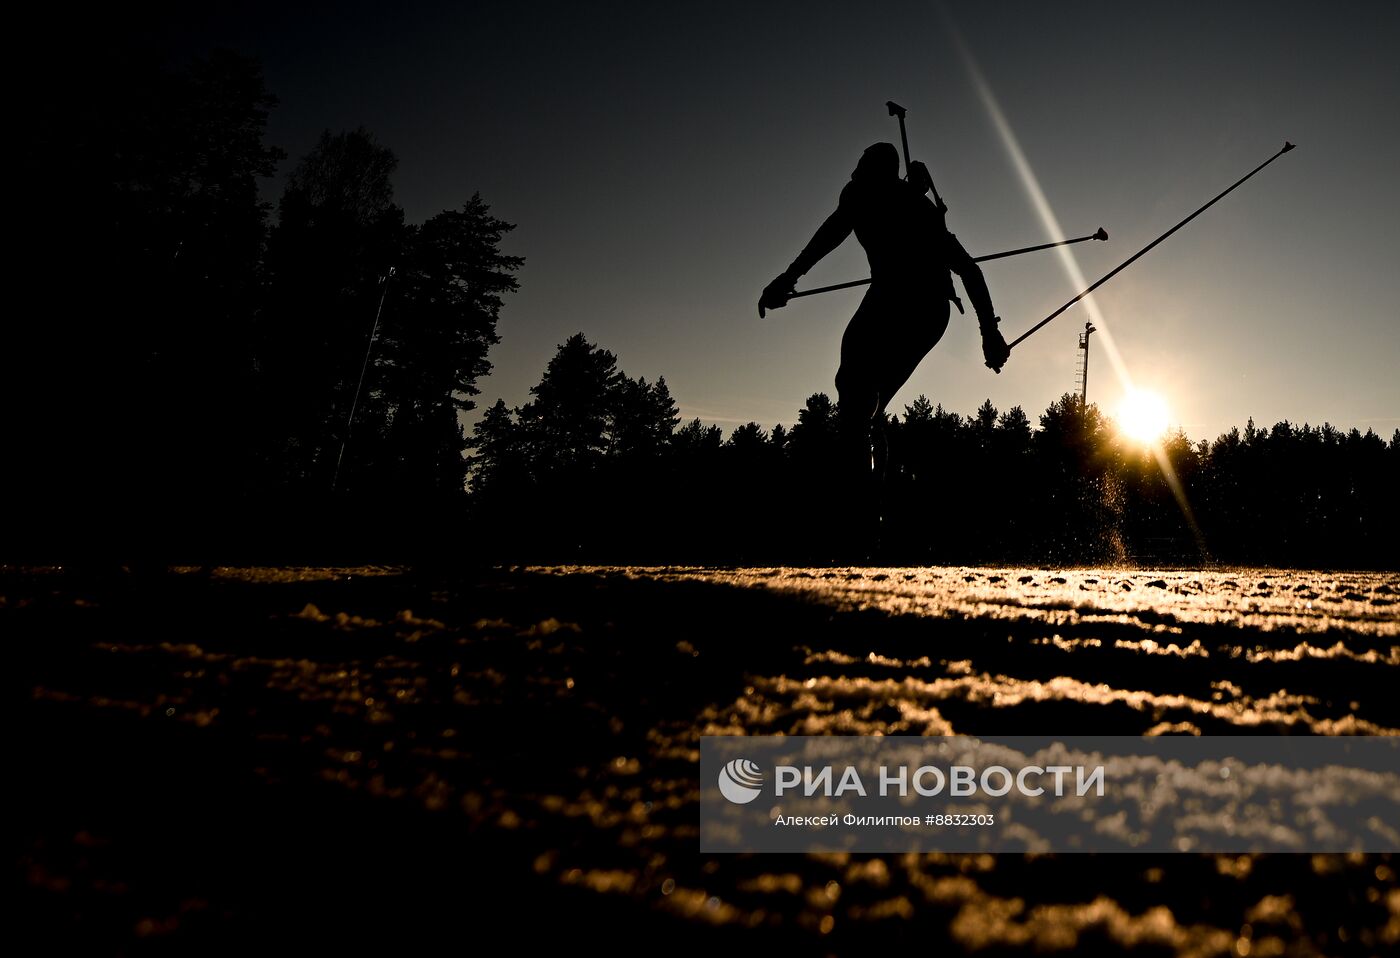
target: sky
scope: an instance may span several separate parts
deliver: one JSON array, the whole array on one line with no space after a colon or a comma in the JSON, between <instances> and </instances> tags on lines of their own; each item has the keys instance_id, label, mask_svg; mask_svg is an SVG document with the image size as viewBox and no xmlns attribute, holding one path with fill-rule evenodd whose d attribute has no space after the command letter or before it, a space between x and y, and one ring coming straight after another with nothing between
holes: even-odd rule
<instances>
[{"instance_id":1,"label":"sky","mask_svg":"<svg viewBox=\"0 0 1400 958\"><path fill-rule=\"evenodd\" d=\"M615 353L628 375L665 378L684 415L723 425L789 423L812 392L832 394L841 332L861 297L860 289L800 299L760 321L755 301L826 217L865 146L899 138L885 100L907 107L910 151L928 164L949 210L948 225L973 255L1013 248L1107 228L1111 241L999 260L982 267L1008 341L1044 317L1098 278L1292 140L1291 151L1096 293L1088 398L1113 413L1130 381L1165 397L1173 424L1200 441L1253 419L1374 429L1387 439L1400 425L1400 242L1400 121L1400 3L699 3L245 4L173 5L150 27L153 41L187 53L219 44L259 58L278 105L267 138L290 153L283 176L324 130L367 128L400 157L395 198L415 222L481 194L497 216L517 226L502 246L526 260L503 310L480 403L523 404L557 346L577 330ZM966 415L988 398L1001 410L1020 404L1032 419L1075 384L1077 336L1091 313L1081 303L1019 346L1000 376L983 367L975 319L954 314L947 333L889 407L896 412L920 394ZM868 276L863 252L852 236L798 285L824 285Z\"/></svg>"}]
</instances>

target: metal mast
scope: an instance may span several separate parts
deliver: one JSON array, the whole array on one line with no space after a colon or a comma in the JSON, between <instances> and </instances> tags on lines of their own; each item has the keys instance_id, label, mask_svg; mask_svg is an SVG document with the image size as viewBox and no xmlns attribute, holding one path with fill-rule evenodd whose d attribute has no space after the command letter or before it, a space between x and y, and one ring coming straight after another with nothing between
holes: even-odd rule
<instances>
[{"instance_id":1,"label":"metal mast","mask_svg":"<svg viewBox=\"0 0 1400 958\"><path fill-rule=\"evenodd\" d=\"M1077 371L1076 384L1082 408L1087 404L1087 384L1089 361L1089 341L1090 335L1097 330L1090 322L1086 322L1084 331L1079 335L1078 346L1080 353Z\"/></svg>"}]
</instances>

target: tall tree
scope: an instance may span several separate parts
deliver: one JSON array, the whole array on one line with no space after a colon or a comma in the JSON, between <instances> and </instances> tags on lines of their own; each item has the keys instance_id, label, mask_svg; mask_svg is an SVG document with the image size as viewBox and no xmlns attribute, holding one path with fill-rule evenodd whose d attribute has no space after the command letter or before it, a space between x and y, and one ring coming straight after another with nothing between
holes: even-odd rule
<instances>
[{"instance_id":1,"label":"tall tree","mask_svg":"<svg viewBox=\"0 0 1400 958\"><path fill-rule=\"evenodd\" d=\"M663 376L653 384L648 384L645 377L634 380L625 376L616 384L611 406L611 421L608 429L611 454L634 459L660 456L670 447L674 432L680 421L678 410Z\"/></svg>"},{"instance_id":2,"label":"tall tree","mask_svg":"<svg viewBox=\"0 0 1400 958\"><path fill-rule=\"evenodd\" d=\"M695 418L679 428L673 438L673 446L685 460L703 459L714 455L721 447L724 441L722 431L718 425L705 426L699 418Z\"/></svg>"},{"instance_id":3,"label":"tall tree","mask_svg":"<svg viewBox=\"0 0 1400 958\"><path fill-rule=\"evenodd\" d=\"M834 456L838 441L839 426L836 406L825 393L816 393L808 398L789 435L789 443L792 454L797 460L811 463L824 462Z\"/></svg>"},{"instance_id":4,"label":"tall tree","mask_svg":"<svg viewBox=\"0 0 1400 958\"><path fill-rule=\"evenodd\" d=\"M261 324L259 360L264 388L263 430L271 440L268 456L281 481L324 488L330 485L359 381L369 338L390 268L401 258L406 241L402 210L394 204L391 177L397 159L364 129L333 135L327 130L291 174L279 206L280 220L271 237L269 252L270 293Z\"/></svg>"},{"instance_id":5,"label":"tall tree","mask_svg":"<svg viewBox=\"0 0 1400 958\"><path fill-rule=\"evenodd\" d=\"M996 431L1000 448L1008 454L1019 454L1028 451L1031 443L1032 429L1030 422L1021 406L1017 405L998 417Z\"/></svg>"},{"instance_id":6,"label":"tall tree","mask_svg":"<svg viewBox=\"0 0 1400 958\"><path fill-rule=\"evenodd\" d=\"M920 394L913 403L905 406L905 423L931 421L934 407L924 394Z\"/></svg>"},{"instance_id":7,"label":"tall tree","mask_svg":"<svg viewBox=\"0 0 1400 958\"><path fill-rule=\"evenodd\" d=\"M979 407L973 417L968 420L968 426L971 431L974 444L980 449L984 451L990 450L998 417L998 412L989 397Z\"/></svg>"},{"instance_id":8,"label":"tall tree","mask_svg":"<svg viewBox=\"0 0 1400 958\"><path fill-rule=\"evenodd\" d=\"M609 449L609 431L615 391L623 379L614 354L589 342L581 332L567 338L550 360L540 382L529 390L534 398L519 410L523 438L534 469L539 474L593 468Z\"/></svg>"},{"instance_id":9,"label":"tall tree","mask_svg":"<svg viewBox=\"0 0 1400 958\"><path fill-rule=\"evenodd\" d=\"M444 211L418 227L405 230L405 248L384 310L381 337L373 355L373 378L367 399L385 408L386 434L364 439L382 444L381 457L392 465L390 473L395 491L458 494L464 490L467 443L457 414L474 409L478 379L489 372L488 350L500 340L496 330L503 295L519 287L513 274L523 263L523 258L502 253L499 243L514 226L492 216L478 193L459 210Z\"/></svg>"}]
</instances>

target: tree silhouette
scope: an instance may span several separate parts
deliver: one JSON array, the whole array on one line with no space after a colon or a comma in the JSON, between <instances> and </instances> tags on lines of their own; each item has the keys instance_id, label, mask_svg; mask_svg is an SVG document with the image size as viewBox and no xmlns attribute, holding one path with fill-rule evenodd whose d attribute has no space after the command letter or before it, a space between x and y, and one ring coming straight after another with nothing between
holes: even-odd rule
<instances>
[{"instance_id":1,"label":"tree silhouette","mask_svg":"<svg viewBox=\"0 0 1400 958\"><path fill-rule=\"evenodd\" d=\"M998 411L988 398L977 410L968 423L973 441L977 449L985 453L992 449L994 435L998 418Z\"/></svg>"},{"instance_id":2,"label":"tree silhouette","mask_svg":"<svg viewBox=\"0 0 1400 958\"><path fill-rule=\"evenodd\" d=\"M611 454L633 459L656 459L668 449L680 418L676 405L662 376L653 384L648 384L644 377L633 380L624 375L614 388L614 394L611 401L611 421L608 427Z\"/></svg>"},{"instance_id":3,"label":"tree silhouette","mask_svg":"<svg viewBox=\"0 0 1400 958\"><path fill-rule=\"evenodd\" d=\"M474 492L484 496L496 490L513 488L528 477L528 464L518 439L518 430L511 412L502 400L497 400L475 425L469 446L476 451L467 461L474 480Z\"/></svg>"},{"instance_id":4,"label":"tree silhouette","mask_svg":"<svg viewBox=\"0 0 1400 958\"><path fill-rule=\"evenodd\" d=\"M748 462L761 461L761 457L770 449L768 435L758 423L752 421L733 430L725 445L739 457Z\"/></svg>"},{"instance_id":5,"label":"tree silhouette","mask_svg":"<svg viewBox=\"0 0 1400 958\"><path fill-rule=\"evenodd\" d=\"M647 534L664 535L660 524L635 522L623 530L614 522L618 515L641 515L661 507L676 482L675 455L702 461L711 447L719 447L720 434L693 423L681 432L681 446L674 446L679 414L663 377L650 384L644 377L632 379L619 370L616 355L591 343L580 333L569 337L549 360L540 382L531 388L532 399L511 415L499 400L473 430L471 481L478 504L519 497L528 488L532 504L529 516L513 516L514 529L477 509L485 537L500 544L519 534L545 549L573 553L582 548L635 547Z\"/></svg>"},{"instance_id":6,"label":"tree silhouette","mask_svg":"<svg viewBox=\"0 0 1400 958\"><path fill-rule=\"evenodd\" d=\"M582 333L576 333L560 346L548 364L540 382L529 390L534 398L518 411L521 433L535 477L540 480L551 474L581 475L596 468L610 448L610 430L615 394L624 377L618 369L615 355L588 342Z\"/></svg>"},{"instance_id":7,"label":"tree silhouette","mask_svg":"<svg viewBox=\"0 0 1400 958\"><path fill-rule=\"evenodd\" d=\"M478 193L459 210L446 211L405 232L405 245L383 317L381 338L371 358L375 375L365 405L383 407L386 425L380 435L363 436L355 450L355 461L374 455L389 464L375 484L395 494L458 497L464 492L467 466L464 456L467 444L457 413L473 410L478 379L489 372L488 349L499 341L496 329L503 294L518 288L513 273L524 259L501 253L499 243L514 226L492 217Z\"/></svg>"},{"instance_id":8,"label":"tree silhouette","mask_svg":"<svg viewBox=\"0 0 1400 958\"><path fill-rule=\"evenodd\" d=\"M673 447L684 461L704 459L713 456L721 447L724 441L722 429L717 425L705 425L698 417L688 422L678 430L673 437Z\"/></svg>"},{"instance_id":9,"label":"tree silhouette","mask_svg":"<svg viewBox=\"0 0 1400 958\"><path fill-rule=\"evenodd\" d=\"M1031 423L1020 405L1013 407L998 418L996 430L997 442L1004 453L1014 458L1030 448L1032 433Z\"/></svg>"},{"instance_id":10,"label":"tree silhouette","mask_svg":"<svg viewBox=\"0 0 1400 958\"><path fill-rule=\"evenodd\" d=\"M262 143L272 99L254 61L221 51L177 69L151 59L107 49L66 64L68 72L45 91L47 108L31 117L21 147L24 189L18 195L18 221L29 224L15 270L48 300L43 321L19 324L6 350L6 408L28 408L13 438L31 465L14 494L31 503L50 503L37 513L71 520L74 549L169 551L178 542L217 533L210 526L240 489L250 434L247 424L253 368L250 328L267 212L258 195L258 180L272 175L281 152ZM61 529L49 526L38 533L49 541L65 539Z\"/></svg>"},{"instance_id":11,"label":"tree silhouette","mask_svg":"<svg viewBox=\"0 0 1400 958\"><path fill-rule=\"evenodd\" d=\"M838 442L839 427L835 403L824 393L816 393L808 398L790 433L789 446L794 459L801 463L826 463L833 454Z\"/></svg>"},{"instance_id":12,"label":"tree silhouette","mask_svg":"<svg viewBox=\"0 0 1400 958\"><path fill-rule=\"evenodd\" d=\"M397 163L391 151L361 129L333 136L328 130L292 173L280 203L280 220L269 241L269 301L260 321L259 358L263 396L263 435L268 441L267 460L276 472L272 481L302 488L330 489L369 338L389 268L401 257L406 241L402 210L394 204L391 175ZM384 428L388 413L371 403L364 411L367 432Z\"/></svg>"}]
</instances>

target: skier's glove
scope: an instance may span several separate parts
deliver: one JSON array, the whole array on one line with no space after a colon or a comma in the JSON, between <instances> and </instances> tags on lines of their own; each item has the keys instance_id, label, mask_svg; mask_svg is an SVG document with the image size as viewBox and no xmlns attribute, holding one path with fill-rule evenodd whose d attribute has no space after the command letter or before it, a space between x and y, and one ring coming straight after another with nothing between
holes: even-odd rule
<instances>
[{"instance_id":1,"label":"skier's glove","mask_svg":"<svg viewBox=\"0 0 1400 958\"><path fill-rule=\"evenodd\" d=\"M786 306L794 290L796 278L785 272L777 277L763 290L758 305L759 317L763 318L767 309L776 309Z\"/></svg>"},{"instance_id":2,"label":"skier's glove","mask_svg":"<svg viewBox=\"0 0 1400 958\"><path fill-rule=\"evenodd\" d=\"M980 322L983 352L986 366L999 374L1010 355L1010 350L997 326L1000 321L999 317L993 316Z\"/></svg>"}]
</instances>

